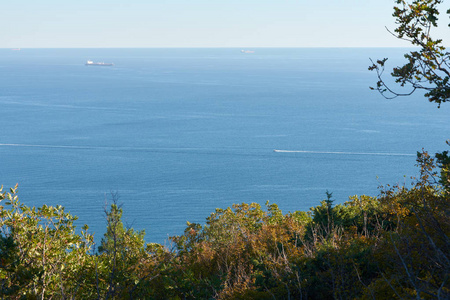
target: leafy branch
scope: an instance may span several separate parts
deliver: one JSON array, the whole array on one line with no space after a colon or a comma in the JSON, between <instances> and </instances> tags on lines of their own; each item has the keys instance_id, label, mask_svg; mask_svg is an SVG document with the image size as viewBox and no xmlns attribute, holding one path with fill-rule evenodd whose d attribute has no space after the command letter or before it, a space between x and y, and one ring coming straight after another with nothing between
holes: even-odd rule
<instances>
[{"instance_id":1,"label":"leafy branch","mask_svg":"<svg viewBox=\"0 0 450 300\"><path fill-rule=\"evenodd\" d=\"M408 53L404 56L408 62L402 66L396 67L392 70L391 75L402 88L406 86L410 88L409 92L401 93L396 91L390 87L383 79L387 58L381 59L375 61L371 60L372 64L368 69L376 72L378 79L376 86L370 89L379 91L385 98L390 99L400 96L408 96L412 94L417 90L422 90L426 91L425 96L431 102L437 103L439 108L441 104L450 100L450 54L442 44L442 39L433 39L430 34L432 29L438 26L437 22L439 13L438 6L444 0L415 0L410 4L404 0L396 0L398 6L394 7L394 11L393 15L396 19L397 28L392 32L388 29L391 34L397 38L408 42L419 49ZM450 13L450 8L446 13Z\"/></svg>"}]
</instances>

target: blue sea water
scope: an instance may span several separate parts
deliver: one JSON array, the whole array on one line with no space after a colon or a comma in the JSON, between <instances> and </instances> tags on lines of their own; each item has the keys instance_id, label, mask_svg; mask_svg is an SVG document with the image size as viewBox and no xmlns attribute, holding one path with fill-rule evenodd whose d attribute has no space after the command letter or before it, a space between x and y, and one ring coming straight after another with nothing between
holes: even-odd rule
<instances>
[{"instance_id":1,"label":"blue sea water","mask_svg":"<svg viewBox=\"0 0 450 300\"><path fill-rule=\"evenodd\" d=\"M204 223L206 217L217 208L224 208L241 202L277 203L283 211L307 210L324 198L328 189L338 204L355 194L379 195L379 184L403 184L416 174L415 152L424 148L432 152L446 150L445 140L450 138L449 107L437 108L418 93L410 97L387 100L367 88L375 83L376 75L368 71L369 58L391 57L392 65L399 64L406 49L331 49L255 49L255 54L244 54L238 49L23 49L19 52L0 48L0 103L1 119L0 152L0 183L9 188L19 182L19 197L26 205L60 204L79 217L78 226L87 223L99 239L105 230L104 205L111 191L117 191L123 204L125 222L136 229L146 229L146 241L163 243L169 235L181 234L187 221ZM113 67L88 67L83 64L87 59L115 63Z\"/></svg>"}]
</instances>

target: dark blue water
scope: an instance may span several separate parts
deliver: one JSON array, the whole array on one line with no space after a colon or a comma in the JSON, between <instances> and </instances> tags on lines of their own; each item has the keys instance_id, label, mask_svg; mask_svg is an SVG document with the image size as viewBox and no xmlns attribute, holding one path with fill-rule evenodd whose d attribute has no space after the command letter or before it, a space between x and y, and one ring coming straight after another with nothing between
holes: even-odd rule
<instances>
[{"instance_id":1,"label":"dark blue water","mask_svg":"<svg viewBox=\"0 0 450 300\"><path fill-rule=\"evenodd\" d=\"M148 242L163 242L167 236L181 233L187 221L202 222L216 208L226 208L234 203L271 201L277 203L283 211L306 210L324 198L327 190L331 191L337 203L345 202L351 194L378 195L377 185L409 182L408 177L417 174L414 153L424 147L432 152L447 150L444 141L450 137L449 106L438 109L419 94L406 98L387 100L367 88L376 81L375 74L368 71L369 58L391 57L393 62L399 62L405 49L256 49L255 54L242 54L239 49L23 49L19 51L0 49L0 109L2 119L0 141L0 183L7 187L19 183L19 197L27 205L60 204L79 217L79 226L87 222L99 238L106 227L102 209L110 191L117 191L123 204L125 221L137 229L146 229ZM113 67L87 67L83 64L88 59L115 63ZM273 152L274 148L293 152Z\"/></svg>"}]
</instances>

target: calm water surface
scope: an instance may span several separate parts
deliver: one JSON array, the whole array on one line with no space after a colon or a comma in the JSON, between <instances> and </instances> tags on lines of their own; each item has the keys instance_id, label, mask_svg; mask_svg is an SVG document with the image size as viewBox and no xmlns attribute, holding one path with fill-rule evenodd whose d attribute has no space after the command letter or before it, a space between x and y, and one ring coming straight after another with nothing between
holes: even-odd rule
<instances>
[{"instance_id":1,"label":"calm water surface","mask_svg":"<svg viewBox=\"0 0 450 300\"><path fill-rule=\"evenodd\" d=\"M0 183L7 187L19 183L19 197L27 205L60 204L79 217L78 226L87 223L99 238L105 231L104 205L110 191L118 191L124 210L124 221L136 229L146 229L148 242L162 242L170 235L182 233L186 222L202 222L216 208L243 202L276 202L283 211L306 210L324 198L327 190L331 191L337 203L345 202L350 194L378 195L378 185L408 182L408 178L417 174L414 153L424 147L432 152L447 150L444 141L450 137L449 106L438 109L419 94L406 98L387 100L367 88L376 81L375 74L368 72L369 58L391 57L392 65L399 62L406 49L255 49L255 54L242 54L239 49L23 49L19 52L0 48L0 109L2 116L0 143ZM85 67L87 59L115 63L113 67Z\"/></svg>"}]
</instances>

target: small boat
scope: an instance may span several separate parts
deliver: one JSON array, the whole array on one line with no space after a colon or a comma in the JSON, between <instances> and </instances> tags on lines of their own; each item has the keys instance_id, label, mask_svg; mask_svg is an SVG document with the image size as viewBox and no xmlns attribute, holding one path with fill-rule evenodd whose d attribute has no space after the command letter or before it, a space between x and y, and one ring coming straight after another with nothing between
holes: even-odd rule
<instances>
[{"instance_id":1,"label":"small boat","mask_svg":"<svg viewBox=\"0 0 450 300\"><path fill-rule=\"evenodd\" d=\"M256 52L252 50L251 50L241 50L241 53L250 54L252 54Z\"/></svg>"},{"instance_id":2,"label":"small boat","mask_svg":"<svg viewBox=\"0 0 450 300\"><path fill-rule=\"evenodd\" d=\"M93 62L92 60L88 60L85 65L88 66L111 66L115 65L113 63L97 62Z\"/></svg>"}]
</instances>

